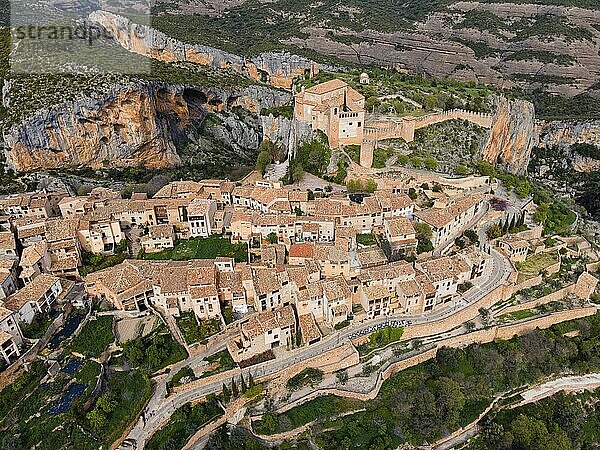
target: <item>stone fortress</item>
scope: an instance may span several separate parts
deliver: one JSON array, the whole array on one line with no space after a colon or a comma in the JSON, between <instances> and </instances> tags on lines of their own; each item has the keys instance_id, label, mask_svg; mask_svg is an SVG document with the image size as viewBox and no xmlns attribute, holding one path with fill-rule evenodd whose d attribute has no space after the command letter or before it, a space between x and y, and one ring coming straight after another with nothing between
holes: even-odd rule
<instances>
[{"instance_id":1,"label":"stone fortress","mask_svg":"<svg viewBox=\"0 0 600 450\"><path fill-rule=\"evenodd\" d=\"M372 167L374 151L381 140L401 138L408 142L413 142L415 130L445 121L458 119L466 120L482 127L491 129L494 123L494 115L458 109L437 112L419 117L405 116L406 117L386 116L367 113L364 108L365 97L342 80L334 79L306 89L304 87L295 96L294 114L297 120L311 124L312 128L323 132L327 135L331 149L344 145L360 145L360 165L368 168Z\"/></svg>"}]
</instances>

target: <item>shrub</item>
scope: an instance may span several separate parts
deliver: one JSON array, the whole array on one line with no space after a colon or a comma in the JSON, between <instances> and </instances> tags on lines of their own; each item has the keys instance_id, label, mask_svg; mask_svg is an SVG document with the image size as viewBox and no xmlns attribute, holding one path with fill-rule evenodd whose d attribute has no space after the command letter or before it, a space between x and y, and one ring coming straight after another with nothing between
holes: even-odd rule
<instances>
[{"instance_id":1,"label":"shrub","mask_svg":"<svg viewBox=\"0 0 600 450\"><path fill-rule=\"evenodd\" d=\"M321 382L323 379L324 374L322 370L310 367L303 370L299 373L289 379L286 384L287 388L291 390L297 390L309 385L313 386Z\"/></svg>"},{"instance_id":2,"label":"shrub","mask_svg":"<svg viewBox=\"0 0 600 450\"><path fill-rule=\"evenodd\" d=\"M115 339L112 326L113 324L113 316L101 316L94 320L91 320L85 324L79 335L75 337L70 347L72 351L77 352L89 357L97 357L101 355Z\"/></svg>"}]
</instances>

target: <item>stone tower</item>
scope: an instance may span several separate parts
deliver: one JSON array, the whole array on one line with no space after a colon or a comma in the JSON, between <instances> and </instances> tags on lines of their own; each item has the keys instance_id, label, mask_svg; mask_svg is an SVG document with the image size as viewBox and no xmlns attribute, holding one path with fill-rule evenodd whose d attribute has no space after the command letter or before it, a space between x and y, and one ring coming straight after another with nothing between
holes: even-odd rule
<instances>
[{"instance_id":1,"label":"stone tower","mask_svg":"<svg viewBox=\"0 0 600 450\"><path fill-rule=\"evenodd\" d=\"M360 149L360 166L367 168L371 168L373 163L374 151L377 141L375 138L363 138Z\"/></svg>"}]
</instances>

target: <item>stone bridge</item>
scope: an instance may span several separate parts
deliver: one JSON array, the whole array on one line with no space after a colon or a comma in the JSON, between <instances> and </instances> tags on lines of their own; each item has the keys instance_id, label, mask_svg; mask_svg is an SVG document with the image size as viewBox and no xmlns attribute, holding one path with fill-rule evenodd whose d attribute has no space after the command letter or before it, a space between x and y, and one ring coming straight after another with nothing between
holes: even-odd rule
<instances>
[{"instance_id":1,"label":"stone bridge","mask_svg":"<svg viewBox=\"0 0 600 450\"><path fill-rule=\"evenodd\" d=\"M415 130L446 121L451 120L465 120L485 128L492 128L494 121L494 116L491 114L474 112L461 109L454 109L452 110L438 112L418 117L409 116L401 118L390 116L381 116L367 115L364 128L360 154L360 165L364 167L371 167L373 162L373 153L380 140L401 138L407 142L413 142Z\"/></svg>"}]
</instances>

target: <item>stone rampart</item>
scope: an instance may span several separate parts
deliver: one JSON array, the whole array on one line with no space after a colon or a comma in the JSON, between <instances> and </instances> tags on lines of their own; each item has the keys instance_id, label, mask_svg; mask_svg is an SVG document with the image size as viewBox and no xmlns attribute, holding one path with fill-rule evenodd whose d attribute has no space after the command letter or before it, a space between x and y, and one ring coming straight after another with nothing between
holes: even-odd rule
<instances>
[{"instance_id":1,"label":"stone rampart","mask_svg":"<svg viewBox=\"0 0 600 450\"><path fill-rule=\"evenodd\" d=\"M485 343L500 339L510 339L517 335L522 335L537 329L546 329L558 323L590 316L596 314L598 310L594 307L586 307L554 313L513 324L493 327L445 339L437 342L435 347L392 364L379 374L375 387L369 393L363 393L334 388L318 389L277 409L277 412L281 413L300 405L319 396L330 395L352 398L365 401L374 399L378 394L383 382L395 374L401 371L422 363L435 357L439 348L444 347L453 347L458 348L477 343Z\"/></svg>"},{"instance_id":2,"label":"stone rampart","mask_svg":"<svg viewBox=\"0 0 600 450\"><path fill-rule=\"evenodd\" d=\"M374 149L377 148L377 142L382 140L402 138L407 142L412 142L414 139L415 130L446 121L451 120L465 120L485 128L491 128L494 121L494 116L490 114L474 112L461 109L450 110L438 112L418 117L407 116L402 118L394 117L385 117L379 120L375 116L367 117L367 120L372 119L365 124L363 132L363 140L361 144L361 153L360 164L364 167L372 167Z\"/></svg>"}]
</instances>

